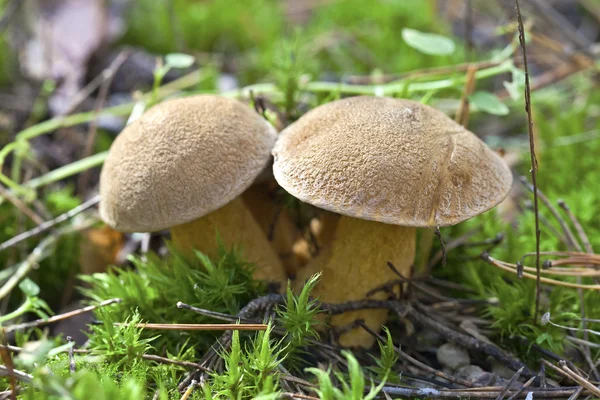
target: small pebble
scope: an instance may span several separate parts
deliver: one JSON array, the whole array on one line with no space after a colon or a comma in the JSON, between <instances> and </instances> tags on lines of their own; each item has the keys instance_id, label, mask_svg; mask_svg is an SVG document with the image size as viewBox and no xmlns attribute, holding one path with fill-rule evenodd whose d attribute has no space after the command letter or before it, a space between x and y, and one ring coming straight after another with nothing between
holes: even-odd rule
<instances>
[{"instance_id":1,"label":"small pebble","mask_svg":"<svg viewBox=\"0 0 600 400\"><path fill-rule=\"evenodd\" d=\"M495 373L497 375L501 378L509 380L512 378L515 373L515 372L498 362L494 361L491 364L491 372Z\"/></svg>"},{"instance_id":2,"label":"small pebble","mask_svg":"<svg viewBox=\"0 0 600 400\"><path fill-rule=\"evenodd\" d=\"M474 382L478 380L483 374L492 375L486 372L481 368L475 365L468 365L460 368L457 371L456 377L470 382Z\"/></svg>"},{"instance_id":3,"label":"small pebble","mask_svg":"<svg viewBox=\"0 0 600 400\"><path fill-rule=\"evenodd\" d=\"M455 371L462 367L470 365L470 358L468 352L462 348L454 344L450 343L446 343L439 348L437 352L437 359L439 363L443 366Z\"/></svg>"}]
</instances>

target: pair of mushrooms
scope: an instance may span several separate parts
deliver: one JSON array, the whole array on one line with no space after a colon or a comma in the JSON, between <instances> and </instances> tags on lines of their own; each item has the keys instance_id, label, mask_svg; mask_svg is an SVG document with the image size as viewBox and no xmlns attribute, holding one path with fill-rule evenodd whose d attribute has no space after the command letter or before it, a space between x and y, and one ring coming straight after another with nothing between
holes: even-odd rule
<instances>
[{"instance_id":1,"label":"pair of mushrooms","mask_svg":"<svg viewBox=\"0 0 600 400\"><path fill-rule=\"evenodd\" d=\"M341 214L330 244L297 273L298 287L312 274L322 271L323 275L313 294L324 302L335 303L363 299L375 288L399 277L386 265L391 262L404 277L410 277L416 246L416 228L454 225L492 208L506 197L512 182L511 171L502 159L473 134L438 110L411 100L363 96L338 100L313 109L277 135L273 128L257 114L241 102L216 96L203 95L164 102L152 108L124 130L114 142L101 174L101 216L110 226L123 231L153 231L170 228L174 245L184 251L197 249L211 255L215 254L215 236L217 229L227 245L242 245L246 259L257 263L256 278L283 283L286 279L285 271L258 223L239 197L268 164L271 152L274 157L273 172L277 183L295 197L322 209ZM360 319L377 332L388 317L386 309L349 312L332 318L332 326L342 327ZM341 335L338 342L344 346L370 347L374 341L363 329L354 328ZM386 298L384 292L377 292L371 298Z\"/></svg>"}]
</instances>

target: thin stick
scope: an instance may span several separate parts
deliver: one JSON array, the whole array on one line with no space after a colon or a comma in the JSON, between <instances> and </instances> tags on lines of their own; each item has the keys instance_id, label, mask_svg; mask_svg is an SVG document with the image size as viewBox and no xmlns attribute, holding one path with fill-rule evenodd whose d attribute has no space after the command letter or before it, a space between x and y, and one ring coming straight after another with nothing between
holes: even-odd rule
<instances>
[{"instance_id":1,"label":"thin stick","mask_svg":"<svg viewBox=\"0 0 600 400\"><path fill-rule=\"evenodd\" d=\"M113 304L120 303L122 299L116 298L106 300L96 305L92 305L65 313L53 316L49 318L45 319L38 319L30 322L8 326L5 329L6 332L10 332L43 326L53 323L92 311L98 308L107 306Z\"/></svg>"},{"instance_id":2,"label":"thin stick","mask_svg":"<svg viewBox=\"0 0 600 400\"><path fill-rule=\"evenodd\" d=\"M42 223L37 227L22 233L0 244L0 251L4 250L15 245L20 242L27 239L38 235L88 209L98 204L101 196L98 195L65 213L51 220Z\"/></svg>"},{"instance_id":3,"label":"thin stick","mask_svg":"<svg viewBox=\"0 0 600 400\"><path fill-rule=\"evenodd\" d=\"M68 351L69 366L69 370L72 375L76 372L76 365L74 357L74 347L75 343L72 338L71 336L67 336L66 338L68 342L72 344Z\"/></svg>"},{"instance_id":4,"label":"thin stick","mask_svg":"<svg viewBox=\"0 0 600 400\"><path fill-rule=\"evenodd\" d=\"M149 329L185 331L216 331L229 330L252 331L263 331L268 329L268 325L264 324L172 324L150 323L141 323L137 324L123 323L115 323L114 326L129 326L133 325L138 328Z\"/></svg>"},{"instance_id":5,"label":"thin stick","mask_svg":"<svg viewBox=\"0 0 600 400\"><path fill-rule=\"evenodd\" d=\"M0 350L1 357L7 369L9 379L10 395L11 400L16 400L16 396L17 392L16 387L17 387L15 374L14 373L14 365L13 361L12 356L6 347L4 347L8 345L4 331L0 331L1 338L3 346Z\"/></svg>"},{"instance_id":6,"label":"thin stick","mask_svg":"<svg viewBox=\"0 0 600 400\"><path fill-rule=\"evenodd\" d=\"M593 248L587 235L581 224L577 218L573 213L568 205L562 200L557 200L559 205L565 212L573 224L578 235L585 248L586 252L590 253L594 252Z\"/></svg>"},{"instance_id":7,"label":"thin stick","mask_svg":"<svg viewBox=\"0 0 600 400\"><path fill-rule=\"evenodd\" d=\"M467 78L465 84L461 100L459 107L455 116L455 121L465 127L468 125L470 109L470 105L468 97L472 94L475 87L476 80L475 79L475 74L478 68L474 65L471 65L467 70L466 74Z\"/></svg>"},{"instance_id":8,"label":"thin stick","mask_svg":"<svg viewBox=\"0 0 600 400\"><path fill-rule=\"evenodd\" d=\"M530 149L531 169L531 173L533 189L534 204L535 224L536 248L536 294L534 318L534 324L537 324L539 308L541 289L540 243L539 212L538 204L537 175L538 165L535 153L535 148L531 107L531 98L529 80L529 75L525 37L519 2L518 0L515 0L516 10L518 23L519 39L522 50L524 66L525 80L525 109L527 114L528 124L528 130Z\"/></svg>"},{"instance_id":9,"label":"thin stick","mask_svg":"<svg viewBox=\"0 0 600 400\"><path fill-rule=\"evenodd\" d=\"M153 361L164 364L171 364L180 366L188 368L192 368L206 372L213 372L209 369L197 363L190 362L186 361L180 361L167 358L156 355L146 354L142 354L142 358L146 360Z\"/></svg>"},{"instance_id":10,"label":"thin stick","mask_svg":"<svg viewBox=\"0 0 600 400\"><path fill-rule=\"evenodd\" d=\"M504 388L499 394L496 399L497 400L503 400L506 395L512 386L518 379L523 371L524 367L521 367L511 378L506 384ZM531 379L535 379L533 376Z\"/></svg>"},{"instance_id":11,"label":"thin stick","mask_svg":"<svg viewBox=\"0 0 600 400\"><path fill-rule=\"evenodd\" d=\"M554 365L546 360L542 359L542 362L556 372L574 381L579 385L584 387L593 393L596 397L600 397L600 389L599 389L584 378L572 371L564 362L560 361L559 364L560 368Z\"/></svg>"},{"instance_id":12,"label":"thin stick","mask_svg":"<svg viewBox=\"0 0 600 400\"><path fill-rule=\"evenodd\" d=\"M96 115L99 115L104 105L108 92L110 86L116 73L121 66L129 57L131 53L131 50L125 50L120 52L116 58L111 63L100 75L102 76L102 82L95 102L94 109ZM97 134L97 122L98 118L95 118L90 121L87 137L81 157L82 159L88 157L92 154ZM78 182L78 186L80 193L84 193L89 177L89 170L85 170L80 176Z\"/></svg>"},{"instance_id":13,"label":"thin stick","mask_svg":"<svg viewBox=\"0 0 600 400\"><path fill-rule=\"evenodd\" d=\"M508 400L513 400L529 387L535 381L536 377L532 377L514 394L509 397Z\"/></svg>"},{"instance_id":14,"label":"thin stick","mask_svg":"<svg viewBox=\"0 0 600 400\"><path fill-rule=\"evenodd\" d=\"M0 376L13 376L19 380L26 383L31 383L32 379L33 381L33 376L24 372L14 369L10 372L7 367L2 365L0 365Z\"/></svg>"},{"instance_id":15,"label":"thin stick","mask_svg":"<svg viewBox=\"0 0 600 400\"><path fill-rule=\"evenodd\" d=\"M181 400L188 400L193 392L193 391L197 385L197 381L193 379L180 399Z\"/></svg>"},{"instance_id":16,"label":"thin stick","mask_svg":"<svg viewBox=\"0 0 600 400\"><path fill-rule=\"evenodd\" d=\"M38 244L38 245L21 264L15 272L0 289L0 299L6 297L14 288L31 270L39 262L47 248L54 244L57 239L58 235L53 235L46 238Z\"/></svg>"},{"instance_id":17,"label":"thin stick","mask_svg":"<svg viewBox=\"0 0 600 400\"><path fill-rule=\"evenodd\" d=\"M465 40L466 44L467 60L471 60L472 56L473 46L472 33L473 29L472 0L467 0L466 3L465 29Z\"/></svg>"},{"instance_id":18,"label":"thin stick","mask_svg":"<svg viewBox=\"0 0 600 400\"><path fill-rule=\"evenodd\" d=\"M434 232L435 236L437 236L440 243L440 249L442 253L442 257L441 266L445 268L447 256L446 255L446 250L445 246L439 227L437 227Z\"/></svg>"},{"instance_id":19,"label":"thin stick","mask_svg":"<svg viewBox=\"0 0 600 400\"><path fill-rule=\"evenodd\" d=\"M0 195L6 199L22 212L25 215L35 223L39 225L40 224L44 223L44 220L22 201L17 197L12 195L9 190L7 190L4 186L0 184Z\"/></svg>"},{"instance_id":20,"label":"thin stick","mask_svg":"<svg viewBox=\"0 0 600 400\"><path fill-rule=\"evenodd\" d=\"M591 290L600 290L600 285L589 285L558 281L553 279L542 277L539 275L534 275L524 272L523 277L536 280L538 279L542 282L554 285L567 287L574 288L579 288ZM499 262L499 260L495 260L486 253L485 253L480 257L486 261L493 265L506 271L515 273L518 271L516 266L512 267L506 266L511 264L503 262Z\"/></svg>"}]
</instances>

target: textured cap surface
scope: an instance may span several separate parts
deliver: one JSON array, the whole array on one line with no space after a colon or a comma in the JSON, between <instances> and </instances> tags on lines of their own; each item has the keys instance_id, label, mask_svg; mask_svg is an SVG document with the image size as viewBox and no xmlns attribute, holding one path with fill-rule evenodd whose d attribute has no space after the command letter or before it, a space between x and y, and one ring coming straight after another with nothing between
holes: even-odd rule
<instances>
[{"instance_id":1,"label":"textured cap surface","mask_svg":"<svg viewBox=\"0 0 600 400\"><path fill-rule=\"evenodd\" d=\"M448 226L470 218L491 208L505 198L512 184L512 174L504 161L473 134L438 110L414 101L390 98L361 96L338 100L313 109L283 131L273 149L275 178L284 189L299 199L321 208L353 217L400 225L419 227Z\"/></svg>"},{"instance_id":2,"label":"textured cap surface","mask_svg":"<svg viewBox=\"0 0 600 400\"><path fill-rule=\"evenodd\" d=\"M243 192L267 164L277 135L275 129L246 105L236 100L212 95L201 95L163 102L151 108L138 119L126 127L113 143L101 173L100 184L100 214L103 220L116 229L127 232L137 231L148 232L160 230L194 220L225 205Z\"/></svg>"}]
</instances>

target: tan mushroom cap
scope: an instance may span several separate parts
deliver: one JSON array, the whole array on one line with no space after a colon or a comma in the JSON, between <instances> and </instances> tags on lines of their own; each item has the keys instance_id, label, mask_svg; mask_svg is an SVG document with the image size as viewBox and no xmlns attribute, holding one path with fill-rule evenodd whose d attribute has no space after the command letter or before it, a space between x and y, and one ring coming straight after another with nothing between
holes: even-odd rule
<instances>
[{"instance_id":1,"label":"tan mushroom cap","mask_svg":"<svg viewBox=\"0 0 600 400\"><path fill-rule=\"evenodd\" d=\"M321 208L352 217L398 225L418 227L449 226L470 218L493 207L506 197L512 183L512 174L504 161L473 134L438 110L414 101L390 98L361 96L338 100L313 109L283 131L273 150L275 178L284 189L297 198Z\"/></svg>"},{"instance_id":2,"label":"tan mushroom cap","mask_svg":"<svg viewBox=\"0 0 600 400\"><path fill-rule=\"evenodd\" d=\"M274 128L246 105L236 100L213 95L200 95L167 101L152 107L137 120L126 127L113 143L101 173L100 184L100 215L105 222L120 231L129 232L137 231L150 232L164 229L194 220L224 206L247 189L267 164L277 135Z\"/></svg>"}]
</instances>

